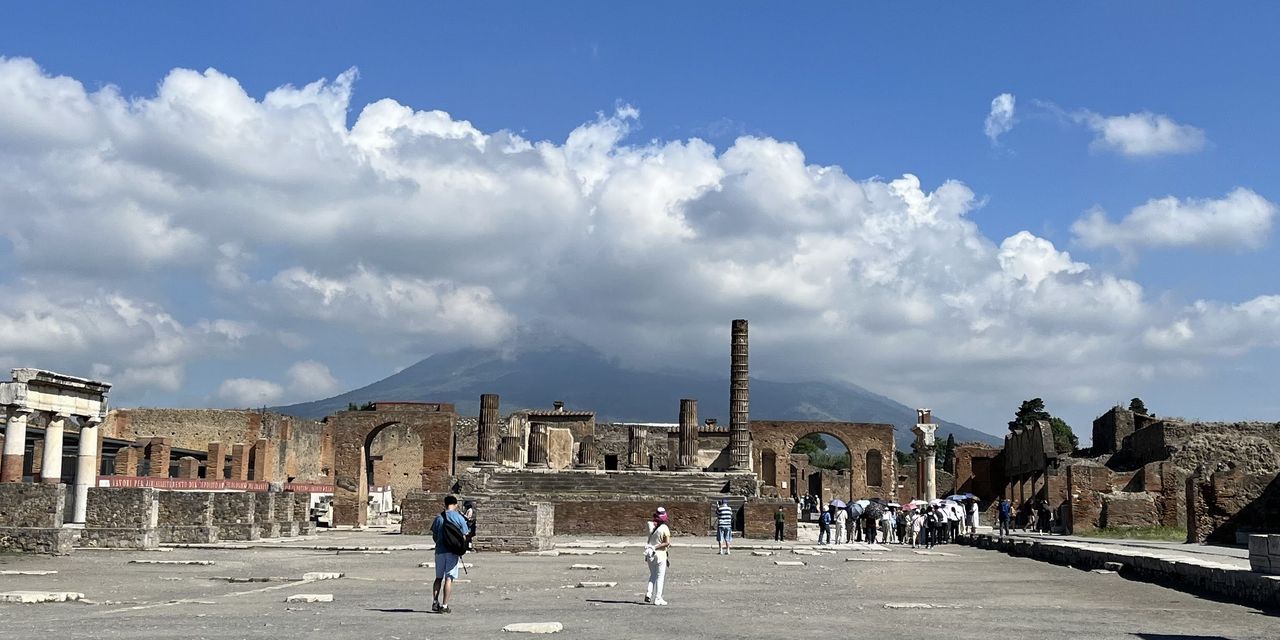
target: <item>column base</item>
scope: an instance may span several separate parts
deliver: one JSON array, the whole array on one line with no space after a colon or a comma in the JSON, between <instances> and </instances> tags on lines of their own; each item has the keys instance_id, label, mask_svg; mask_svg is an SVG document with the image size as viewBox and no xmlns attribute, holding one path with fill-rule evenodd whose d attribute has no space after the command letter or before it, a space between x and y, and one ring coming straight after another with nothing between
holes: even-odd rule
<instances>
[{"instance_id":1,"label":"column base","mask_svg":"<svg viewBox=\"0 0 1280 640\"><path fill-rule=\"evenodd\" d=\"M23 476L23 470L24 454L5 454L0 461L0 483L18 483L22 482Z\"/></svg>"},{"instance_id":2,"label":"column base","mask_svg":"<svg viewBox=\"0 0 1280 640\"><path fill-rule=\"evenodd\" d=\"M529 463L525 465L525 469L548 469L549 465L546 463Z\"/></svg>"},{"instance_id":3,"label":"column base","mask_svg":"<svg viewBox=\"0 0 1280 640\"><path fill-rule=\"evenodd\" d=\"M498 466L498 462L494 461L478 461L473 464L474 467L483 468L492 468Z\"/></svg>"}]
</instances>

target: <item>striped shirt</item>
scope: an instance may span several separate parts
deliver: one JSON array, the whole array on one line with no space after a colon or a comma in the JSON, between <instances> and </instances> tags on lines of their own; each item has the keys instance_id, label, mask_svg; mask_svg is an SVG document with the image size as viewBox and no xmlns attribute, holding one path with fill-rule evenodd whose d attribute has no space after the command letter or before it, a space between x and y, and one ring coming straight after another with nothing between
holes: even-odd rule
<instances>
[{"instance_id":1,"label":"striped shirt","mask_svg":"<svg viewBox=\"0 0 1280 640\"><path fill-rule=\"evenodd\" d=\"M730 506L722 504L717 508L718 526L721 527L731 527L733 520L733 510Z\"/></svg>"}]
</instances>

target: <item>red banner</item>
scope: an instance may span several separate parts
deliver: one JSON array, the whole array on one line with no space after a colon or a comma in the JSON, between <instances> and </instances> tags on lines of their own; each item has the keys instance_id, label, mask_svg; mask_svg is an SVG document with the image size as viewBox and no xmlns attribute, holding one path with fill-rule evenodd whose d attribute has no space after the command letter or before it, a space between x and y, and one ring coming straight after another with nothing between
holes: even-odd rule
<instances>
[{"instance_id":1,"label":"red banner","mask_svg":"<svg viewBox=\"0 0 1280 640\"><path fill-rule=\"evenodd\" d=\"M99 476L97 487L154 488L168 490L238 491L267 492L270 483L263 481L223 480L190 479L149 477ZM285 491L315 493L333 493L333 485L310 483L286 483L284 487Z\"/></svg>"}]
</instances>

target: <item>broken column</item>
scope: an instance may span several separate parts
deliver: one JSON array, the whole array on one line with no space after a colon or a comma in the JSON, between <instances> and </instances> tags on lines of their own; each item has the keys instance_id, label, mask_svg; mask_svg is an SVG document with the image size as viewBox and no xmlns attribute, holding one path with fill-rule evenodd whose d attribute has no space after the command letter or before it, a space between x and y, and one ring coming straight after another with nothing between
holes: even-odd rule
<instances>
[{"instance_id":1,"label":"broken column","mask_svg":"<svg viewBox=\"0 0 1280 640\"><path fill-rule=\"evenodd\" d=\"M252 465L251 469L252 479L256 481L265 481L269 482L274 480L273 472L274 468L272 459L274 451L270 441L266 438L259 438L253 447L252 452Z\"/></svg>"},{"instance_id":2,"label":"broken column","mask_svg":"<svg viewBox=\"0 0 1280 640\"><path fill-rule=\"evenodd\" d=\"M930 501L937 499L935 459L936 449L936 442L935 435L937 426L932 424L931 409L918 409L918 422L912 431L918 436L914 446L917 456L917 468L918 488L922 493L921 498Z\"/></svg>"},{"instance_id":3,"label":"broken column","mask_svg":"<svg viewBox=\"0 0 1280 640\"><path fill-rule=\"evenodd\" d=\"M2 464L0 464L0 482L9 483L18 483L23 481L27 423L33 412L19 408L11 411L6 425Z\"/></svg>"},{"instance_id":4,"label":"broken column","mask_svg":"<svg viewBox=\"0 0 1280 640\"><path fill-rule=\"evenodd\" d=\"M96 417L91 417L83 420L79 431L77 448L78 448L77 466L74 486L73 523L83 524L86 518L88 494L89 489L96 485L98 470L98 444L100 419Z\"/></svg>"},{"instance_id":5,"label":"broken column","mask_svg":"<svg viewBox=\"0 0 1280 640\"><path fill-rule=\"evenodd\" d=\"M141 448L129 446L118 449L115 456L113 470L113 475L117 476L132 477L137 477L140 460L142 457L142 452Z\"/></svg>"},{"instance_id":6,"label":"broken column","mask_svg":"<svg viewBox=\"0 0 1280 640\"><path fill-rule=\"evenodd\" d=\"M231 480L247 481L249 477L250 447L244 443L236 443L232 446L231 463Z\"/></svg>"},{"instance_id":7,"label":"broken column","mask_svg":"<svg viewBox=\"0 0 1280 640\"><path fill-rule=\"evenodd\" d=\"M700 467L697 462L698 442L698 430L697 401L693 399L681 399L679 417L679 449L676 471L699 471Z\"/></svg>"},{"instance_id":8,"label":"broken column","mask_svg":"<svg viewBox=\"0 0 1280 640\"><path fill-rule=\"evenodd\" d=\"M527 468L548 468L548 454L549 424L541 422L530 423Z\"/></svg>"},{"instance_id":9,"label":"broken column","mask_svg":"<svg viewBox=\"0 0 1280 640\"><path fill-rule=\"evenodd\" d=\"M58 413L51 416L45 430L40 482L44 484L60 484L62 476L63 448L63 439L66 423L70 416L64 413Z\"/></svg>"},{"instance_id":10,"label":"broken column","mask_svg":"<svg viewBox=\"0 0 1280 640\"><path fill-rule=\"evenodd\" d=\"M477 429L477 466L496 466L498 458L498 452L500 433L500 400L498 394L482 394L480 398L480 411Z\"/></svg>"},{"instance_id":11,"label":"broken column","mask_svg":"<svg viewBox=\"0 0 1280 640\"><path fill-rule=\"evenodd\" d=\"M730 419L730 471L751 471L751 457L749 421L748 321L744 319L737 319L732 322L731 339Z\"/></svg>"},{"instance_id":12,"label":"broken column","mask_svg":"<svg viewBox=\"0 0 1280 640\"><path fill-rule=\"evenodd\" d=\"M228 452L228 446L218 441L208 443L206 465L206 480L221 480L226 479L225 470L226 460Z\"/></svg>"},{"instance_id":13,"label":"broken column","mask_svg":"<svg viewBox=\"0 0 1280 640\"><path fill-rule=\"evenodd\" d=\"M148 473L149 477L154 477L165 478L169 477L171 450L171 439L168 437L157 437L152 439L151 443L148 447L149 471Z\"/></svg>"},{"instance_id":14,"label":"broken column","mask_svg":"<svg viewBox=\"0 0 1280 640\"><path fill-rule=\"evenodd\" d=\"M500 441L499 448L499 462L505 467L513 467L517 468L521 466L521 445L519 436L503 436Z\"/></svg>"},{"instance_id":15,"label":"broken column","mask_svg":"<svg viewBox=\"0 0 1280 640\"><path fill-rule=\"evenodd\" d=\"M628 468L633 469L649 469L650 467L648 460L647 441L648 431L646 427L638 425L631 425L629 429L629 455Z\"/></svg>"},{"instance_id":16,"label":"broken column","mask_svg":"<svg viewBox=\"0 0 1280 640\"><path fill-rule=\"evenodd\" d=\"M185 456L179 459L178 468L178 478L185 479L199 479L199 472L200 464L198 460L191 456Z\"/></svg>"},{"instance_id":17,"label":"broken column","mask_svg":"<svg viewBox=\"0 0 1280 640\"><path fill-rule=\"evenodd\" d=\"M575 468L582 469L595 469L597 466L597 451L593 435L585 435L580 439L577 460L575 464Z\"/></svg>"}]
</instances>

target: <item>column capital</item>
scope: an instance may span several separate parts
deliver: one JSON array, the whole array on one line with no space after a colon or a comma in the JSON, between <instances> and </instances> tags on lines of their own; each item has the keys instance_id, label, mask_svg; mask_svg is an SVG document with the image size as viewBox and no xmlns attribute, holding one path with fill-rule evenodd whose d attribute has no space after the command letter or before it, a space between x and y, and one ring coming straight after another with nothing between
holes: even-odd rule
<instances>
[{"instance_id":1,"label":"column capital","mask_svg":"<svg viewBox=\"0 0 1280 640\"><path fill-rule=\"evenodd\" d=\"M11 406L7 412L9 417L14 418L20 417L30 419L37 411L26 407L18 406Z\"/></svg>"},{"instance_id":2,"label":"column capital","mask_svg":"<svg viewBox=\"0 0 1280 640\"><path fill-rule=\"evenodd\" d=\"M103 421L102 417L94 415L96 416L76 416L82 427L95 427L100 426Z\"/></svg>"}]
</instances>

